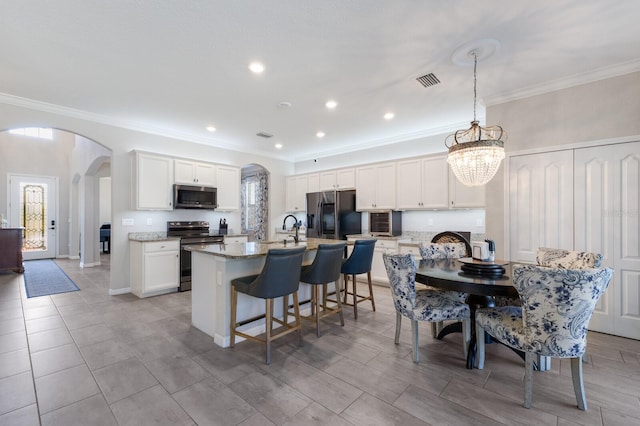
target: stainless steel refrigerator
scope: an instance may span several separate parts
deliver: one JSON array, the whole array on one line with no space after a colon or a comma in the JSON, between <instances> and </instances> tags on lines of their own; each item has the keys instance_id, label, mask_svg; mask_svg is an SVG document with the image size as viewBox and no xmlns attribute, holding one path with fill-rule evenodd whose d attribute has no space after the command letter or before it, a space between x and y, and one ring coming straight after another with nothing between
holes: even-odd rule
<instances>
[{"instance_id":1,"label":"stainless steel refrigerator","mask_svg":"<svg viewBox=\"0 0 640 426\"><path fill-rule=\"evenodd\" d=\"M355 202L356 190L347 190L345 191L327 191L307 194L307 238L346 239L346 235L357 234L361 234L361 213L355 210Z\"/></svg>"}]
</instances>

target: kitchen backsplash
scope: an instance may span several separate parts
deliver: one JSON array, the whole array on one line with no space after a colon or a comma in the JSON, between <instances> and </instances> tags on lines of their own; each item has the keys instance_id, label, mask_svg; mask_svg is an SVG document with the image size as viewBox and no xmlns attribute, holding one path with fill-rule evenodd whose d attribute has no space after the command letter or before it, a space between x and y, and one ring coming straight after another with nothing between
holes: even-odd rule
<instances>
[{"instance_id":1,"label":"kitchen backsplash","mask_svg":"<svg viewBox=\"0 0 640 426\"><path fill-rule=\"evenodd\" d=\"M411 237L413 242L430 242L433 237L439 233L439 232L410 231L403 231L402 236L405 237ZM487 238L485 233L471 233L471 241L483 241Z\"/></svg>"}]
</instances>

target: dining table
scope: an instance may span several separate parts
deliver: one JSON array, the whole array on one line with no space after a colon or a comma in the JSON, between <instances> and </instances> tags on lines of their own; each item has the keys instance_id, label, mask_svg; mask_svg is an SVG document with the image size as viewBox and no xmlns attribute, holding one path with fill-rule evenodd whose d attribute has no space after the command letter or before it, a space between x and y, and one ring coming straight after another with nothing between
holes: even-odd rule
<instances>
[{"instance_id":1,"label":"dining table","mask_svg":"<svg viewBox=\"0 0 640 426\"><path fill-rule=\"evenodd\" d=\"M475 310L480 307L494 307L494 297L498 296L511 297L518 297L518 293L513 285L512 276L512 266L510 262L498 260L491 262L483 262L468 258L461 259L440 259L434 260L424 259L419 262L416 273L416 282L440 289L450 291L463 292L468 294L466 301L470 308L472 335L467 357L467 368L471 369L474 367L476 351L475 322ZM449 333L461 331L461 323L455 323L447 326L438 334L437 338L441 339ZM524 354L519 354L522 358Z\"/></svg>"}]
</instances>

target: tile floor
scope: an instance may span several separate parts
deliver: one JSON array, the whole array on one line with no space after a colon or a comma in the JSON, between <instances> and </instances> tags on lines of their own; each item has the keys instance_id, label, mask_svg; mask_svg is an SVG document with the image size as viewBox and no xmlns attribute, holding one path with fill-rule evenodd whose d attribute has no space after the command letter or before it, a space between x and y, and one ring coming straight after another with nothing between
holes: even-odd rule
<instances>
[{"instance_id":1,"label":"tile floor","mask_svg":"<svg viewBox=\"0 0 640 426\"><path fill-rule=\"evenodd\" d=\"M420 330L421 363L412 363L409 324L405 323L400 346L393 343L395 314L388 288L375 287L377 313L362 305L356 322L350 309L346 309L344 329L329 318L323 322L322 337L316 338L310 323L305 327L305 345L298 348L295 335L275 341L271 366L265 366L263 348L255 342L242 342L234 350L215 347L211 338L190 326L190 293L179 293L140 300L133 295L107 296L109 278L108 255L103 255L103 267L80 269L75 261L58 261L82 291L27 299L21 274L0 273L0 425L281 425L329 424L334 425L467 425L471 424L614 425L640 424L640 342L591 332L588 349L589 362L583 366L589 409L586 413L575 408L569 362L554 360L550 372L535 373L533 409L522 408L523 367L519 358L500 345L488 345L485 370L465 369L459 335L449 335L442 342L431 338L427 325Z\"/></svg>"}]
</instances>

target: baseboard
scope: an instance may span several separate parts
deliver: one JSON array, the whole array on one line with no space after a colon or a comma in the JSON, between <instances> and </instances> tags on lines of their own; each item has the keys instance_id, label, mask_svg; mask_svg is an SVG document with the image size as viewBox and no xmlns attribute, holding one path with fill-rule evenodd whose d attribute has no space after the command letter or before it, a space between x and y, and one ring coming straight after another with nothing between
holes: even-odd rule
<instances>
[{"instance_id":1,"label":"baseboard","mask_svg":"<svg viewBox=\"0 0 640 426\"><path fill-rule=\"evenodd\" d=\"M131 288L129 287L125 288L115 289L109 289L109 295L113 296L116 295L120 295L124 294L131 293Z\"/></svg>"},{"instance_id":2,"label":"baseboard","mask_svg":"<svg viewBox=\"0 0 640 426\"><path fill-rule=\"evenodd\" d=\"M68 256L69 259L74 260L80 259L80 256Z\"/></svg>"},{"instance_id":3,"label":"baseboard","mask_svg":"<svg viewBox=\"0 0 640 426\"><path fill-rule=\"evenodd\" d=\"M57 258L55 259L64 259L69 258L69 255L59 255L55 257Z\"/></svg>"},{"instance_id":4,"label":"baseboard","mask_svg":"<svg viewBox=\"0 0 640 426\"><path fill-rule=\"evenodd\" d=\"M86 263L80 262L80 265L78 265L82 268L93 267L100 266L101 264L99 261L98 262L88 263Z\"/></svg>"}]
</instances>

